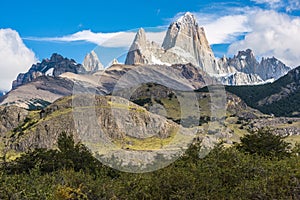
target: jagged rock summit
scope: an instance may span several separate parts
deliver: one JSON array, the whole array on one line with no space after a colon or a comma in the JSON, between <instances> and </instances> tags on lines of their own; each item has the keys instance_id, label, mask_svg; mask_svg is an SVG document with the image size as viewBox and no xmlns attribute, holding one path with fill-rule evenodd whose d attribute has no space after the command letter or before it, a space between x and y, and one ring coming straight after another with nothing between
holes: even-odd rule
<instances>
[{"instance_id":1,"label":"jagged rock summit","mask_svg":"<svg viewBox=\"0 0 300 200\"><path fill-rule=\"evenodd\" d=\"M104 69L104 68L97 54L93 49L91 52L86 55L84 59L83 64L84 69L88 72L96 72L96 71Z\"/></svg>"},{"instance_id":2,"label":"jagged rock summit","mask_svg":"<svg viewBox=\"0 0 300 200\"><path fill-rule=\"evenodd\" d=\"M186 13L185 15L170 25L163 42L162 47L154 42L148 42L144 29L139 29L127 55L125 64L130 65L157 64L161 65L184 64L190 63L200 68L209 73L217 73L217 62L205 36L204 29L198 25L194 16L190 13Z\"/></svg>"},{"instance_id":3,"label":"jagged rock summit","mask_svg":"<svg viewBox=\"0 0 300 200\"><path fill-rule=\"evenodd\" d=\"M199 26L195 18L191 13L187 12L175 22L172 23L169 27L163 42L162 47L166 50L171 51L180 55L184 55L183 51L184 52L188 53L192 59L187 60L196 66L198 66L208 73L212 74L217 73L217 65L215 57L206 37L205 33L204 28Z\"/></svg>"},{"instance_id":4,"label":"jagged rock summit","mask_svg":"<svg viewBox=\"0 0 300 200\"><path fill-rule=\"evenodd\" d=\"M263 57L260 63L257 73L263 80L267 80L272 79L277 80L291 70L291 68L287 66L282 62L276 58L275 57L269 58L265 58Z\"/></svg>"},{"instance_id":5,"label":"jagged rock summit","mask_svg":"<svg viewBox=\"0 0 300 200\"><path fill-rule=\"evenodd\" d=\"M27 73L20 73L15 81L13 81L12 88L12 89L16 89L16 88L29 82L30 82L38 77L43 76L52 76L57 77L66 72L71 72L77 74L81 74L86 73L86 71L82 65L75 62L75 60L66 58L56 53L54 53L51 57L50 59L45 59L40 63L35 64L31 67Z\"/></svg>"},{"instance_id":6,"label":"jagged rock summit","mask_svg":"<svg viewBox=\"0 0 300 200\"><path fill-rule=\"evenodd\" d=\"M232 77L233 73L238 80L239 78L242 82L243 77L250 80L248 83L245 79L243 84L252 83L260 83L266 81L273 80L273 81L278 79L284 75L291 70L290 68L274 57L270 58L262 58L261 62L258 62L255 56L253 51L250 49L243 51L239 51L237 55L232 58L227 59L223 58L218 61L219 66L223 71L223 73L228 73ZM235 84L230 81L225 84L235 85L241 82L237 80L233 80ZM251 80L256 81L252 82Z\"/></svg>"},{"instance_id":7,"label":"jagged rock summit","mask_svg":"<svg viewBox=\"0 0 300 200\"><path fill-rule=\"evenodd\" d=\"M133 42L130 48L126 58L125 64L131 65L140 64L148 64L149 62L146 57L146 55L142 55L142 51L145 51L150 44L148 43L146 38L146 34L143 28L140 28L137 33Z\"/></svg>"}]
</instances>

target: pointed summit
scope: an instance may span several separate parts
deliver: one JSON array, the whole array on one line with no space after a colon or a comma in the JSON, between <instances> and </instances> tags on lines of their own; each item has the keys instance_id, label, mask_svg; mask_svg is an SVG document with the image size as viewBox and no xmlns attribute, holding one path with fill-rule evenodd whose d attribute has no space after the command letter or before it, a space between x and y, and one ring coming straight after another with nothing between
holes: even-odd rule
<instances>
[{"instance_id":1,"label":"pointed summit","mask_svg":"<svg viewBox=\"0 0 300 200\"><path fill-rule=\"evenodd\" d=\"M205 71L212 74L216 73L217 67L216 61L212 50L209 44L204 31L203 27L199 26L194 15L188 12L181 17L176 21L172 23L169 27L164 40L162 46L165 50L174 49L183 51L189 53L191 58L195 58L193 64L200 67Z\"/></svg>"},{"instance_id":2,"label":"pointed summit","mask_svg":"<svg viewBox=\"0 0 300 200\"><path fill-rule=\"evenodd\" d=\"M135 39L136 40L146 40L146 34L144 29L142 28L140 28L137 33Z\"/></svg>"},{"instance_id":3,"label":"pointed summit","mask_svg":"<svg viewBox=\"0 0 300 200\"><path fill-rule=\"evenodd\" d=\"M149 64L170 65L179 63L184 64L190 63L211 74L216 74L218 70L217 62L205 36L204 29L198 25L195 16L188 12L170 25L163 42L162 47L152 42L147 41L146 35L144 29L139 29L131 46L126 59L125 64L130 65L142 65Z\"/></svg>"},{"instance_id":4,"label":"pointed summit","mask_svg":"<svg viewBox=\"0 0 300 200\"><path fill-rule=\"evenodd\" d=\"M118 61L115 57L112 62L112 65L116 65L120 63Z\"/></svg>"},{"instance_id":5,"label":"pointed summit","mask_svg":"<svg viewBox=\"0 0 300 200\"><path fill-rule=\"evenodd\" d=\"M199 27L195 17L192 13L187 12L176 21L172 23L169 27L165 38L162 47L166 49L169 49L175 46L179 47L189 52L192 52L190 48L191 48L193 42L195 42L206 50L212 53L212 51L206 37L203 27Z\"/></svg>"},{"instance_id":6,"label":"pointed summit","mask_svg":"<svg viewBox=\"0 0 300 200\"><path fill-rule=\"evenodd\" d=\"M93 50L91 52L86 55L84 59L83 66L87 72L93 72L97 71L104 68L103 67L103 66L98 57L97 53Z\"/></svg>"},{"instance_id":7,"label":"pointed summit","mask_svg":"<svg viewBox=\"0 0 300 200\"><path fill-rule=\"evenodd\" d=\"M125 63L127 65L144 64L148 62L145 59L142 55L142 51L147 48L147 40L145 30L142 28L140 28L137 33L133 42L130 48L126 58Z\"/></svg>"},{"instance_id":8,"label":"pointed summit","mask_svg":"<svg viewBox=\"0 0 300 200\"><path fill-rule=\"evenodd\" d=\"M140 28L137 33L134 40L132 45L130 49L132 52L132 50L136 50L138 47L142 47L146 45L147 44L147 40L145 30L142 28Z\"/></svg>"},{"instance_id":9,"label":"pointed summit","mask_svg":"<svg viewBox=\"0 0 300 200\"><path fill-rule=\"evenodd\" d=\"M184 15L179 18L176 22L179 23L183 23L188 24L195 25L197 24L195 16L191 13L190 12L186 12Z\"/></svg>"}]
</instances>

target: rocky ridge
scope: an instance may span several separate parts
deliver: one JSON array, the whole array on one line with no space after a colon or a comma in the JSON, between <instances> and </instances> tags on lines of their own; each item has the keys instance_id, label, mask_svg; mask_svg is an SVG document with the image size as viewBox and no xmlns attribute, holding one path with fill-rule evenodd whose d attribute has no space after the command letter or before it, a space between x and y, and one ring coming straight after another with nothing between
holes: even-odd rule
<instances>
[{"instance_id":1,"label":"rocky ridge","mask_svg":"<svg viewBox=\"0 0 300 200\"><path fill-rule=\"evenodd\" d=\"M5 136L5 132L6 133L16 128L17 128L18 125L24 121L29 113L29 111L25 109L15 106L0 106L0 135L1 137Z\"/></svg>"},{"instance_id":2,"label":"rocky ridge","mask_svg":"<svg viewBox=\"0 0 300 200\"><path fill-rule=\"evenodd\" d=\"M240 75L236 74L235 76L241 79L245 76L243 85L246 85L247 81L247 77L252 76L248 83L259 83L265 81L271 80L273 81L278 79L284 75L291 70L290 68L274 57L270 58L262 58L261 62L258 62L252 50L248 49L244 51L239 51L237 55L232 58L223 58L218 61L221 70L223 70L222 73L226 73L230 74L239 72ZM237 85L238 81L232 84L230 82L229 85Z\"/></svg>"},{"instance_id":3,"label":"rocky ridge","mask_svg":"<svg viewBox=\"0 0 300 200\"><path fill-rule=\"evenodd\" d=\"M40 63L35 64L31 67L27 73L22 73L18 75L17 79L14 81L13 80L12 89L15 89L20 86L30 82L38 77L43 76L52 76L57 77L62 74L66 72L71 72L77 74L81 74L86 73L85 69L81 64L77 64L73 59L64 58L64 57L58 54L54 53L51 57L50 59L45 59Z\"/></svg>"},{"instance_id":4,"label":"rocky ridge","mask_svg":"<svg viewBox=\"0 0 300 200\"><path fill-rule=\"evenodd\" d=\"M174 89L190 91L218 82L206 73L190 64L182 65L163 66L155 65L146 67L144 66L133 66L116 64L107 69L91 74L76 74L69 72L61 74L59 77L45 76L41 76L26 84L20 86L8 93L0 99L0 105L14 105L28 109L32 108L34 109L43 107L64 96L91 91L96 94L103 94L103 95L112 93L116 90L128 87L137 86L149 82L158 83ZM45 105L40 105L40 103L45 103Z\"/></svg>"}]
</instances>

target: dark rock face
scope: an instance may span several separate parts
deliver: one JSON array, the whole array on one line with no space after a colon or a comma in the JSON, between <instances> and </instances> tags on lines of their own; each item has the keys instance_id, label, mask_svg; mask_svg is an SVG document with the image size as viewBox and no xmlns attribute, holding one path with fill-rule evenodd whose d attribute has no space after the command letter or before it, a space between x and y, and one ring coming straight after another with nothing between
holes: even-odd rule
<instances>
[{"instance_id":1,"label":"dark rock face","mask_svg":"<svg viewBox=\"0 0 300 200\"><path fill-rule=\"evenodd\" d=\"M17 87L25 84L29 82L30 82L38 77L46 75L57 77L62 74L66 72L71 72L76 74L80 74L85 73L85 70L81 64L77 64L73 59L64 58L64 57L58 54L54 53L51 57L50 59L45 59L40 63L35 64L31 67L27 73L22 73L18 75L17 79L13 82L12 89L16 89Z\"/></svg>"}]
</instances>

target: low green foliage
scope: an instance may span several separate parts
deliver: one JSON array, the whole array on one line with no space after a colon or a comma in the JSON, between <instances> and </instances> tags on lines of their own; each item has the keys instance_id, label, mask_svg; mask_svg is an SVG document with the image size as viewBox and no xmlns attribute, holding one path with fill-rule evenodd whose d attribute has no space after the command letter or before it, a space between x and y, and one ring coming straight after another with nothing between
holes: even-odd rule
<instances>
[{"instance_id":1,"label":"low green foliage","mask_svg":"<svg viewBox=\"0 0 300 200\"><path fill-rule=\"evenodd\" d=\"M234 146L225 149L220 143L203 159L199 158L200 143L193 144L177 161L162 169L150 173L134 174L119 172L102 165L92 157L88 150L80 144L76 144L70 135L62 134L58 142L58 150L37 150L26 154L5 169L0 170L0 199L118 199L296 199L300 199L300 159L297 155L299 151L299 144L289 156L284 156L279 159L272 159L275 154L262 153L264 154L255 153L251 154ZM265 133L253 133L257 135L252 139L246 136L248 144L257 142L257 137ZM273 138L269 144L279 141ZM48 166L56 166L51 168Z\"/></svg>"}]
</instances>

